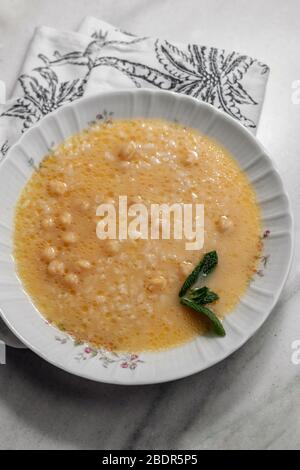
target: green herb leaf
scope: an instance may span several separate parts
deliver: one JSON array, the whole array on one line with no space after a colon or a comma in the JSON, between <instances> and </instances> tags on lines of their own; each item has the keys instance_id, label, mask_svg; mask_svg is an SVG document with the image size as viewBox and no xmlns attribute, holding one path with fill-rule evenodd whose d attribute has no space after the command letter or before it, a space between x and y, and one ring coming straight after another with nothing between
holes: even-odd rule
<instances>
[{"instance_id":1,"label":"green herb leaf","mask_svg":"<svg viewBox=\"0 0 300 470\"><path fill-rule=\"evenodd\" d=\"M198 279L200 277L204 278L213 271L213 269L217 266L218 262L218 257L216 251L213 251L206 253L202 259L187 278L181 288L179 293L179 297L185 296L185 294Z\"/></svg>"},{"instance_id":2,"label":"green herb leaf","mask_svg":"<svg viewBox=\"0 0 300 470\"><path fill-rule=\"evenodd\" d=\"M219 297L216 293L212 291L207 287L200 287L202 288L197 288L191 289L189 293L188 294L188 298L196 302L196 303L203 304L211 303L219 299Z\"/></svg>"},{"instance_id":3,"label":"green herb leaf","mask_svg":"<svg viewBox=\"0 0 300 470\"><path fill-rule=\"evenodd\" d=\"M220 336L224 337L226 334L225 330L222 324L216 314L206 307L191 300L185 297L180 298L181 305L182 304L196 311L205 315L211 320L213 327L214 330L217 335Z\"/></svg>"},{"instance_id":4,"label":"green herb leaf","mask_svg":"<svg viewBox=\"0 0 300 470\"><path fill-rule=\"evenodd\" d=\"M215 292L211 291L210 290L204 298L202 303L205 304L214 302L218 300L219 300L219 296Z\"/></svg>"},{"instance_id":5,"label":"green herb leaf","mask_svg":"<svg viewBox=\"0 0 300 470\"><path fill-rule=\"evenodd\" d=\"M208 317L212 323L214 331L218 335L224 337L226 333L222 324L217 316L213 311L203 305L211 303L219 299L218 295L207 287L206 286L193 288L192 286L197 282L200 277L204 278L211 273L218 263L218 257L216 251L211 251L213 252L206 253L202 259L192 272L187 278L180 290L179 295L181 304L182 304Z\"/></svg>"}]
</instances>

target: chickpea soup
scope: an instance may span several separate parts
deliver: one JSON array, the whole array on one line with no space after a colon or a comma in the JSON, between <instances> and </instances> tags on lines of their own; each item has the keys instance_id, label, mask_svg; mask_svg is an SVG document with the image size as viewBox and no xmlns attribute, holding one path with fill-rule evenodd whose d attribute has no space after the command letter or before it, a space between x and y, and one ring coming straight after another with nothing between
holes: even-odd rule
<instances>
[{"instance_id":1,"label":"chickpea soup","mask_svg":"<svg viewBox=\"0 0 300 470\"><path fill-rule=\"evenodd\" d=\"M192 129L162 120L133 119L129 120L115 120L94 124L88 129L70 138L45 157L24 188L17 204L15 220L14 251L18 274L33 302L46 319L80 340L115 351L141 351L165 349L185 342L206 332L211 325L205 316L181 304L178 297L179 288L205 253L214 250L218 253L218 266L204 283L219 296L210 306L219 319L234 308L245 291L255 269L261 248L260 233L260 213L253 188L230 154L216 142ZM204 204L204 247L200 250L186 250L186 239L99 239L96 232L99 216L96 211L100 204L111 203L118 206L120 196L127 196L128 205L141 203L148 207L152 204L199 203Z\"/></svg>"}]
</instances>

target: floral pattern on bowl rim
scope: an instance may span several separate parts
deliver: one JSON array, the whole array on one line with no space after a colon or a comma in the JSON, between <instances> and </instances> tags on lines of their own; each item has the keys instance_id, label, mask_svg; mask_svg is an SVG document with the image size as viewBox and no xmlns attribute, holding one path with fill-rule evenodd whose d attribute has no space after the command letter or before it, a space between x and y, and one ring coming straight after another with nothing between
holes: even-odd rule
<instances>
[{"instance_id":1,"label":"floral pattern on bowl rim","mask_svg":"<svg viewBox=\"0 0 300 470\"><path fill-rule=\"evenodd\" d=\"M85 343L77 340L73 338L69 335L56 335L54 339L61 344L65 344L70 341L72 341L75 348L80 348L80 349L75 356L75 359L79 361L84 361L95 358L100 361L103 367L106 368L113 364L117 364L124 369L135 370L138 365L146 362L141 359L139 354L129 353L119 353L107 350L103 348L96 348Z\"/></svg>"}]
</instances>

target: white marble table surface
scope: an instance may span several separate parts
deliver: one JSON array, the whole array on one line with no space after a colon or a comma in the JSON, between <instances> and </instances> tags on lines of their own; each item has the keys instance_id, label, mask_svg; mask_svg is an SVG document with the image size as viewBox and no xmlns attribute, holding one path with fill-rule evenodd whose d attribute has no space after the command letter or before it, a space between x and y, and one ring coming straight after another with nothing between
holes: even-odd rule
<instances>
[{"instance_id":1,"label":"white marble table surface","mask_svg":"<svg viewBox=\"0 0 300 470\"><path fill-rule=\"evenodd\" d=\"M8 348L6 366L0 366L0 449L126 449L130 448L167 449L300 449L300 365L293 365L291 343L300 338L300 242L299 238L300 200L300 105L292 104L292 82L300 78L300 4L298 0L225 0L167 0L163 1L129 0L0 0L0 79L5 80L9 91L13 84L24 53L35 26L44 24L62 29L75 29L84 15L93 15L138 34L160 36L172 39L214 45L245 52L270 64L271 72L258 136L275 160L290 195L296 222L296 249L291 273L279 303L261 330L240 350L218 365L202 373L180 381L161 385L128 388L93 383L70 375L48 364L28 350Z\"/></svg>"}]
</instances>

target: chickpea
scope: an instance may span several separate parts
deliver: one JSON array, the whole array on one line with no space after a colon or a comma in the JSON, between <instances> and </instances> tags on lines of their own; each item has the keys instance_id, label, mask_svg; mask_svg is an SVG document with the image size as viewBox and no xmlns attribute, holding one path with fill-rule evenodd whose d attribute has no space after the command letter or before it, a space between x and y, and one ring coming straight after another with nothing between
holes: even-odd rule
<instances>
[{"instance_id":1,"label":"chickpea","mask_svg":"<svg viewBox=\"0 0 300 470\"><path fill-rule=\"evenodd\" d=\"M180 270L182 274L186 277L191 273L193 269L193 265L192 263L187 261L184 261L180 263Z\"/></svg>"},{"instance_id":2,"label":"chickpea","mask_svg":"<svg viewBox=\"0 0 300 470\"><path fill-rule=\"evenodd\" d=\"M83 212L87 211L90 207L90 203L86 200L78 200L76 203L77 208L82 212Z\"/></svg>"},{"instance_id":3,"label":"chickpea","mask_svg":"<svg viewBox=\"0 0 300 470\"><path fill-rule=\"evenodd\" d=\"M64 171L67 176L72 176L74 172L74 168L72 164L68 164L65 168Z\"/></svg>"},{"instance_id":4,"label":"chickpea","mask_svg":"<svg viewBox=\"0 0 300 470\"><path fill-rule=\"evenodd\" d=\"M105 296L101 295L97 295L95 298L96 303L99 304L103 304L107 301L106 300Z\"/></svg>"},{"instance_id":5,"label":"chickpea","mask_svg":"<svg viewBox=\"0 0 300 470\"><path fill-rule=\"evenodd\" d=\"M77 237L75 233L73 232L65 232L62 237L63 241L67 244L72 244L76 243L77 239Z\"/></svg>"},{"instance_id":6,"label":"chickpea","mask_svg":"<svg viewBox=\"0 0 300 470\"><path fill-rule=\"evenodd\" d=\"M121 161L120 164L119 164L122 169L126 169L130 167L131 165L132 164L128 161Z\"/></svg>"},{"instance_id":7,"label":"chickpea","mask_svg":"<svg viewBox=\"0 0 300 470\"><path fill-rule=\"evenodd\" d=\"M56 260L54 260L50 262L48 266L48 272L52 275L63 275L64 273L64 264L62 261Z\"/></svg>"},{"instance_id":8,"label":"chickpea","mask_svg":"<svg viewBox=\"0 0 300 470\"><path fill-rule=\"evenodd\" d=\"M136 299L137 303L140 304L144 302L145 300L144 295L145 294L142 293L138 294L138 295Z\"/></svg>"},{"instance_id":9,"label":"chickpea","mask_svg":"<svg viewBox=\"0 0 300 470\"><path fill-rule=\"evenodd\" d=\"M141 203L143 202L143 198L139 195L135 196L134 196L130 198L130 203Z\"/></svg>"},{"instance_id":10,"label":"chickpea","mask_svg":"<svg viewBox=\"0 0 300 470\"><path fill-rule=\"evenodd\" d=\"M59 219L61 223L65 226L69 226L72 222L72 216L70 212L69 212L66 211L61 214L60 215Z\"/></svg>"},{"instance_id":11,"label":"chickpea","mask_svg":"<svg viewBox=\"0 0 300 470\"><path fill-rule=\"evenodd\" d=\"M217 222L217 226L218 230L222 233L226 232L232 229L233 225L233 224L232 220L228 217L224 215L220 217Z\"/></svg>"},{"instance_id":12,"label":"chickpea","mask_svg":"<svg viewBox=\"0 0 300 470\"><path fill-rule=\"evenodd\" d=\"M69 273L64 277L65 281L70 287L74 287L78 285L79 281L79 277L74 273Z\"/></svg>"},{"instance_id":13,"label":"chickpea","mask_svg":"<svg viewBox=\"0 0 300 470\"><path fill-rule=\"evenodd\" d=\"M146 152L149 151L150 151L150 152L155 150L155 145L156 144L148 142L150 143L143 144L141 150Z\"/></svg>"},{"instance_id":14,"label":"chickpea","mask_svg":"<svg viewBox=\"0 0 300 470\"><path fill-rule=\"evenodd\" d=\"M118 155L121 160L131 160L133 157L137 149L135 142L131 141L126 145L121 147L121 148Z\"/></svg>"},{"instance_id":15,"label":"chickpea","mask_svg":"<svg viewBox=\"0 0 300 470\"><path fill-rule=\"evenodd\" d=\"M52 211L52 209L50 205L43 203L42 204L42 208L44 213L46 214L50 214Z\"/></svg>"},{"instance_id":16,"label":"chickpea","mask_svg":"<svg viewBox=\"0 0 300 470\"><path fill-rule=\"evenodd\" d=\"M90 269L92 265L91 264L88 260L82 259L80 260L78 260L77 265L82 269L86 270Z\"/></svg>"},{"instance_id":17,"label":"chickpea","mask_svg":"<svg viewBox=\"0 0 300 470\"><path fill-rule=\"evenodd\" d=\"M199 156L197 152L193 150L189 150L187 154L187 159L186 157L185 164L188 165L192 165L196 163L199 159Z\"/></svg>"},{"instance_id":18,"label":"chickpea","mask_svg":"<svg viewBox=\"0 0 300 470\"><path fill-rule=\"evenodd\" d=\"M147 303L144 305L144 307L145 309L148 314L152 314L153 312L153 308L151 304Z\"/></svg>"},{"instance_id":19,"label":"chickpea","mask_svg":"<svg viewBox=\"0 0 300 470\"><path fill-rule=\"evenodd\" d=\"M105 152L104 153L104 159L108 161L114 161L115 159L114 153L113 155L111 152L107 151Z\"/></svg>"},{"instance_id":20,"label":"chickpea","mask_svg":"<svg viewBox=\"0 0 300 470\"><path fill-rule=\"evenodd\" d=\"M158 291L162 290L167 286L167 282L165 278L161 275L151 279L150 280L147 285L147 289L152 292L154 291Z\"/></svg>"},{"instance_id":21,"label":"chickpea","mask_svg":"<svg viewBox=\"0 0 300 470\"><path fill-rule=\"evenodd\" d=\"M105 249L108 255L112 255L117 254L120 250L120 242L116 240L107 240L105 245Z\"/></svg>"},{"instance_id":22,"label":"chickpea","mask_svg":"<svg viewBox=\"0 0 300 470\"><path fill-rule=\"evenodd\" d=\"M57 255L57 251L55 247L51 246L46 246L42 253L42 256L44 260L49 261L53 260L56 256Z\"/></svg>"},{"instance_id":23,"label":"chickpea","mask_svg":"<svg viewBox=\"0 0 300 470\"><path fill-rule=\"evenodd\" d=\"M173 140L169 140L168 142L168 146L172 148L176 148L177 146L176 142Z\"/></svg>"},{"instance_id":24,"label":"chickpea","mask_svg":"<svg viewBox=\"0 0 300 470\"><path fill-rule=\"evenodd\" d=\"M86 211L87 210L90 208L90 203L87 201L82 201L82 205L81 206L82 210Z\"/></svg>"},{"instance_id":25,"label":"chickpea","mask_svg":"<svg viewBox=\"0 0 300 470\"><path fill-rule=\"evenodd\" d=\"M124 295L128 295L128 290L125 284L120 284L118 289L120 294Z\"/></svg>"},{"instance_id":26,"label":"chickpea","mask_svg":"<svg viewBox=\"0 0 300 470\"><path fill-rule=\"evenodd\" d=\"M49 189L52 194L57 195L64 195L67 190L67 184L61 181L56 180L52 180L49 184Z\"/></svg>"},{"instance_id":27,"label":"chickpea","mask_svg":"<svg viewBox=\"0 0 300 470\"><path fill-rule=\"evenodd\" d=\"M45 229L50 229L54 227L55 223L54 218L52 217L48 217L44 219L43 219L41 223L42 227Z\"/></svg>"}]
</instances>

